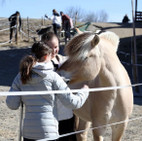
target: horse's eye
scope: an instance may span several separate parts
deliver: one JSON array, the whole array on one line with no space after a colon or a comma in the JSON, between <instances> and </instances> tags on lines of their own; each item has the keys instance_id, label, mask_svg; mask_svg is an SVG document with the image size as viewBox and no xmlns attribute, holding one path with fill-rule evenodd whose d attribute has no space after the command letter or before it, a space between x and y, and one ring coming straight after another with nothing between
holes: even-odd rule
<instances>
[{"instance_id":1,"label":"horse's eye","mask_svg":"<svg viewBox=\"0 0 142 141\"><path fill-rule=\"evenodd\" d=\"M89 56L85 57L84 61L85 60L88 60Z\"/></svg>"},{"instance_id":2,"label":"horse's eye","mask_svg":"<svg viewBox=\"0 0 142 141\"><path fill-rule=\"evenodd\" d=\"M86 57L85 58L84 60L88 60L90 58L94 56L92 54Z\"/></svg>"}]
</instances>

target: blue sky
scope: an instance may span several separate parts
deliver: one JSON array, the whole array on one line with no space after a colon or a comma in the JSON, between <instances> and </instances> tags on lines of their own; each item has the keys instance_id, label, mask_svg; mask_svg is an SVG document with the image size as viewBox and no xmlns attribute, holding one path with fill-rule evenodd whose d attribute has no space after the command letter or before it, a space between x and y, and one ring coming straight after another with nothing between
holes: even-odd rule
<instances>
[{"instance_id":1,"label":"blue sky","mask_svg":"<svg viewBox=\"0 0 142 141\"><path fill-rule=\"evenodd\" d=\"M26 18L27 16L30 18L40 18L46 14L50 16L52 15L52 9L56 9L58 11L64 11L67 9L72 6L74 7L78 7L82 9L87 12L94 12L96 13L102 10L104 10L108 15L108 22L121 22L124 15L127 14L131 20L132 18L131 13L131 0L0 0L0 17L8 17L17 10L20 11L22 17ZM142 4L140 8L139 6L138 8L138 10L142 11ZM138 3L139 5L140 7L141 1L139 0Z\"/></svg>"}]
</instances>

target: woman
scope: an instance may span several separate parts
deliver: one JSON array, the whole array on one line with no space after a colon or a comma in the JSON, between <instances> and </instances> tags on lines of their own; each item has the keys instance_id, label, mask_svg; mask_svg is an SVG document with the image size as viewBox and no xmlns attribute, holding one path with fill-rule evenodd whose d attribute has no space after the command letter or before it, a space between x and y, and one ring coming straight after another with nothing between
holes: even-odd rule
<instances>
[{"instance_id":1,"label":"woman","mask_svg":"<svg viewBox=\"0 0 142 141\"><path fill-rule=\"evenodd\" d=\"M73 115L72 109L69 109L65 106L58 100L57 101L58 115L59 119L58 117L59 123L59 133L61 134L65 134L70 132L74 132L75 126L74 128L75 122L75 117ZM59 50L59 42L57 37L53 32L50 32L43 34L41 38L41 40L49 46L49 47L53 49L53 51L52 56L53 54L52 62L54 67L54 71L56 71L58 68L67 58L66 56L61 56L63 55L58 54ZM76 134L60 138L59 141L76 141L76 135L74 135Z\"/></svg>"},{"instance_id":2,"label":"woman","mask_svg":"<svg viewBox=\"0 0 142 141\"><path fill-rule=\"evenodd\" d=\"M52 16L49 18L46 14L46 18L53 20L52 21L53 29L55 34L58 35L58 32L57 31L61 29L61 17L55 9L53 9L52 12L53 12L53 16Z\"/></svg>"},{"instance_id":3,"label":"woman","mask_svg":"<svg viewBox=\"0 0 142 141\"><path fill-rule=\"evenodd\" d=\"M23 135L24 141L33 141L42 139L46 139L46 141L50 140L54 140L54 141L59 138L58 129L58 114L56 102L58 98L66 107L73 109L80 108L85 102L88 96L88 93L85 93L81 92L83 93L78 93L74 96L72 93L41 95L35 95L30 96L30 94L27 96L8 96L6 100L7 105L10 109L15 110L19 108L21 102L25 105L25 114L23 126ZM53 71L53 66L51 62L52 56L52 49L42 42L37 42L39 43L34 43L32 47L32 51L34 54L34 56L27 56L23 59L22 60L20 64L20 72L15 78L11 88L10 91L40 91L63 90L69 90L68 86L66 84L63 80L57 73ZM88 86L84 86L84 88L88 88Z\"/></svg>"},{"instance_id":4,"label":"woman","mask_svg":"<svg viewBox=\"0 0 142 141\"><path fill-rule=\"evenodd\" d=\"M72 23L71 19L68 15L64 14L61 10L60 14L62 18L62 28L64 29L65 33L65 45L67 43L67 39L69 39L69 41L71 37L70 32L71 27Z\"/></svg>"}]
</instances>

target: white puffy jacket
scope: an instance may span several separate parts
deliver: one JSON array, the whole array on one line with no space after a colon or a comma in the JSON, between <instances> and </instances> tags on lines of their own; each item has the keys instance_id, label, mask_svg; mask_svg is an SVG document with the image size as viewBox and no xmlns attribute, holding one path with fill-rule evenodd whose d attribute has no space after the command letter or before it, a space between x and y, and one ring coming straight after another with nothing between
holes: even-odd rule
<instances>
[{"instance_id":1,"label":"white puffy jacket","mask_svg":"<svg viewBox=\"0 0 142 141\"><path fill-rule=\"evenodd\" d=\"M81 107L85 102L88 96L88 93L84 92L86 93L81 92L83 93L78 93L75 95L71 93L61 94L38 95L30 96L18 96L8 96L6 100L7 106L11 109L15 110L19 108L21 102L23 102L25 106L25 114L23 126L23 136L24 138L33 139L42 139L46 138L48 140L53 140L58 138L59 137L58 132L58 119L57 104L57 99L58 99L67 107L72 109L76 109ZM40 63L38 63L33 67L32 72L33 70L32 78L28 83L23 85L21 82L20 78L20 74L18 74L14 80L11 88L10 91L37 91L64 90L69 90L68 86L66 84L58 74L53 71L52 64Z\"/></svg>"}]
</instances>

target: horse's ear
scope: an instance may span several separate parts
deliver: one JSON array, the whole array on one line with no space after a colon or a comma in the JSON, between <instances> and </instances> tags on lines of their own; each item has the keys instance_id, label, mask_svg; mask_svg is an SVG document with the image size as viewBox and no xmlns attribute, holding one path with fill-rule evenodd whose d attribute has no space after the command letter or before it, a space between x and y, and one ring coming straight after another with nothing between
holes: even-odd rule
<instances>
[{"instance_id":1,"label":"horse's ear","mask_svg":"<svg viewBox=\"0 0 142 141\"><path fill-rule=\"evenodd\" d=\"M82 34L83 32L78 29L80 28L75 28L75 29L78 34Z\"/></svg>"},{"instance_id":2,"label":"horse's ear","mask_svg":"<svg viewBox=\"0 0 142 141\"><path fill-rule=\"evenodd\" d=\"M91 46L94 47L99 43L100 39L98 35L95 35L91 42Z\"/></svg>"}]
</instances>

